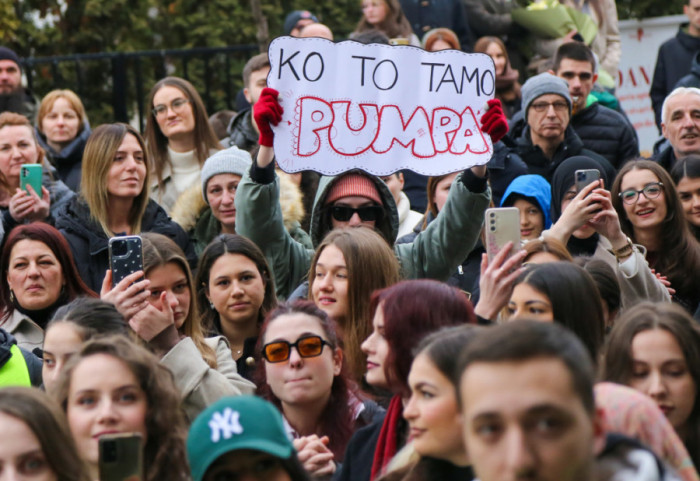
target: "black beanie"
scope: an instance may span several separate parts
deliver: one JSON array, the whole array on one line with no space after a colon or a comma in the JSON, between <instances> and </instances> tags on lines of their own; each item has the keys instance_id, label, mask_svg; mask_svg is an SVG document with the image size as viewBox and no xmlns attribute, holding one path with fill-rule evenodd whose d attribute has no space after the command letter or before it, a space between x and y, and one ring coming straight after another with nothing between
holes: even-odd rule
<instances>
[{"instance_id":1,"label":"black beanie","mask_svg":"<svg viewBox=\"0 0 700 481\"><path fill-rule=\"evenodd\" d=\"M0 60L10 60L16 63L21 70L21 66L20 59L14 51L4 46L0 46Z\"/></svg>"}]
</instances>

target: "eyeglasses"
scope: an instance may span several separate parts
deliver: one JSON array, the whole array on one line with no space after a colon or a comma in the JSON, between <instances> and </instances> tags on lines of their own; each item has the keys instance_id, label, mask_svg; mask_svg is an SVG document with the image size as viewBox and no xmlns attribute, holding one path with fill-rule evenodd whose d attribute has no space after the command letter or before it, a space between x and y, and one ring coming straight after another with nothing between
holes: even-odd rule
<instances>
[{"instance_id":1,"label":"eyeglasses","mask_svg":"<svg viewBox=\"0 0 700 481\"><path fill-rule=\"evenodd\" d=\"M380 206L372 205L355 208L349 206L335 205L330 208L332 217L336 220L342 222L349 221L356 212L362 221L377 221L383 216L383 208Z\"/></svg>"},{"instance_id":2,"label":"eyeglasses","mask_svg":"<svg viewBox=\"0 0 700 481\"><path fill-rule=\"evenodd\" d=\"M180 112L184 106L189 103L189 100L182 98L177 98L171 102L170 107L174 112ZM167 113L168 106L164 104L160 104L155 106L152 110L153 115L157 118L161 117Z\"/></svg>"},{"instance_id":3,"label":"eyeglasses","mask_svg":"<svg viewBox=\"0 0 700 481\"><path fill-rule=\"evenodd\" d=\"M535 111L540 113L544 112L548 110L550 106L554 107L554 111L561 112L568 110L568 103L564 101L556 101L554 102L540 102L532 103L531 106Z\"/></svg>"},{"instance_id":4,"label":"eyeglasses","mask_svg":"<svg viewBox=\"0 0 700 481\"><path fill-rule=\"evenodd\" d=\"M622 201L626 204L630 205L636 203L641 192L648 200L654 199L659 197L663 191L662 187L664 183L660 182L646 184L642 190L628 189L618 194Z\"/></svg>"},{"instance_id":5,"label":"eyeglasses","mask_svg":"<svg viewBox=\"0 0 700 481\"><path fill-rule=\"evenodd\" d=\"M318 336L307 336L299 339L295 343L290 343L286 341L277 341L269 343L263 346L262 355L264 359L271 363L277 363L287 361L291 353L291 348L295 347L302 358L316 357L321 355L325 344L332 347L332 344Z\"/></svg>"}]
</instances>

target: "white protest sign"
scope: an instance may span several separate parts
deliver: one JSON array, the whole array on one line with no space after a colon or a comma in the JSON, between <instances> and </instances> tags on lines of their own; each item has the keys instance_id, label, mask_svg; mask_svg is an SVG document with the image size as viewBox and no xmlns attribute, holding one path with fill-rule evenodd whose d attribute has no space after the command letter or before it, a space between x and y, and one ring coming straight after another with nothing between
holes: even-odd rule
<instances>
[{"instance_id":1,"label":"white protest sign","mask_svg":"<svg viewBox=\"0 0 700 481\"><path fill-rule=\"evenodd\" d=\"M494 64L488 55L451 51L429 52L411 46L366 45L351 41L336 43L317 38L279 37L269 47L271 70L267 80L269 86L279 91L284 114L279 125L273 128L275 156L280 167L287 172L311 170L330 175L356 168L378 175L386 175L402 169L409 169L425 175L439 175L487 163L493 152L490 136L480 131L480 119L487 101L495 96Z\"/></svg>"}]
</instances>

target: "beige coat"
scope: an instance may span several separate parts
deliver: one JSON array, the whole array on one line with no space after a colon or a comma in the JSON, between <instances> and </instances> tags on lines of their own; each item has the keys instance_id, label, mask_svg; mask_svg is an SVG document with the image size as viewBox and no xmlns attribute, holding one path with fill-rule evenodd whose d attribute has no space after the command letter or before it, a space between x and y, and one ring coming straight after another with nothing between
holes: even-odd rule
<instances>
[{"instance_id":1,"label":"beige coat","mask_svg":"<svg viewBox=\"0 0 700 481\"><path fill-rule=\"evenodd\" d=\"M201 411L222 397L254 393L256 386L238 374L236 363L233 359L228 342L223 336L215 336L205 340L208 345L216 351L217 369L211 368L204 360L191 338L187 337L183 339L164 356L160 362L172 372L178 389L181 394L183 408L191 423Z\"/></svg>"},{"instance_id":2,"label":"beige coat","mask_svg":"<svg viewBox=\"0 0 700 481\"><path fill-rule=\"evenodd\" d=\"M20 312L19 310L15 309L12 315L5 323L0 326L16 338L18 346L30 352L37 348L42 348L44 339L44 330L32 320Z\"/></svg>"}]
</instances>

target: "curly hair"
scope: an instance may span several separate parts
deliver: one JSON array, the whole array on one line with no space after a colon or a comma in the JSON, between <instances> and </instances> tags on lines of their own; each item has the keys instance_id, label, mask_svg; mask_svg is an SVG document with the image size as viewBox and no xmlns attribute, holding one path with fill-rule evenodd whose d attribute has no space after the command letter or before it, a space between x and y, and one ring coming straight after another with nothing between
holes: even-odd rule
<instances>
[{"instance_id":1,"label":"curly hair","mask_svg":"<svg viewBox=\"0 0 700 481\"><path fill-rule=\"evenodd\" d=\"M161 365L154 355L123 336L106 336L87 341L78 353L71 357L60 376L55 396L65 412L69 410L68 401L73 374L78 365L89 357L100 354L111 356L125 363L136 378L147 399L147 411L144 418L148 436L144 448L144 471L146 475L146 481L173 480L186 480L189 475L185 444L187 429L184 414L180 406L180 394L175 385L172 373L165 367Z\"/></svg>"}]
</instances>

